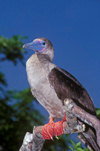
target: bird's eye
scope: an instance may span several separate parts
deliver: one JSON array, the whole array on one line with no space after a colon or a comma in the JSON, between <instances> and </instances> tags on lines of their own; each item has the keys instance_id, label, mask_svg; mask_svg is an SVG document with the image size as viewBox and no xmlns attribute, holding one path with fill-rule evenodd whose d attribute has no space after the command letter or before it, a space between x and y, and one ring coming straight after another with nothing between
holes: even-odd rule
<instances>
[{"instance_id":1,"label":"bird's eye","mask_svg":"<svg viewBox=\"0 0 100 151\"><path fill-rule=\"evenodd\" d=\"M44 45L45 45L45 42L41 43Z\"/></svg>"}]
</instances>

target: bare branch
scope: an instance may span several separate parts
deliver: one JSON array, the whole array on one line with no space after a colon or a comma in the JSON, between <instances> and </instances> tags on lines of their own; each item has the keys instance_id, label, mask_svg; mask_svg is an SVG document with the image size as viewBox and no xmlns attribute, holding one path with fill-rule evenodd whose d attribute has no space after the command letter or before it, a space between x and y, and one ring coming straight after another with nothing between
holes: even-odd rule
<instances>
[{"instance_id":1,"label":"bare branch","mask_svg":"<svg viewBox=\"0 0 100 151\"><path fill-rule=\"evenodd\" d=\"M19 151L41 151L42 148L45 140L43 138L41 134L42 128L42 126L38 126L40 127L34 128L33 133L34 134L32 134L28 132L26 134L24 138L23 143Z\"/></svg>"},{"instance_id":2,"label":"bare branch","mask_svg":"<svg viewBox=\"0 0 100 151\"><path fill-rule=\"evenodd\" d=\"M100 148L100 121L97 117L93 115L88 113L84 110L78 106L71 100L67 100L69 99L65 100L66 110L66 111L70 111L71 113L72 114L76 117L80 118L82 121L93 127L96 131L97 138L97 142Z\"/></svg>"},{"instance_id":3,"label":"bare branch","mask_svg":"<svg viewBox=\"0 0 100 151\"><path fill-rule=\"evenodd\" d=\"M32 134L28 132L26 134L24 138L23 143L19 151L41 151L42 148L45 141L42 136L42 130L43 126L37 126L39 127L35 127L33 130L33 134ZM71 124L68 125L67 122L63 122L63 130L64 134L68 134L72 133L83 132L84 130L84 124L79 123L78 125L76 118L73 119L73 117L70 121L72 120L72 124L71 128L69 125ZM68 121L68 118L67 119Z\"/></svg>"}]
</instances>

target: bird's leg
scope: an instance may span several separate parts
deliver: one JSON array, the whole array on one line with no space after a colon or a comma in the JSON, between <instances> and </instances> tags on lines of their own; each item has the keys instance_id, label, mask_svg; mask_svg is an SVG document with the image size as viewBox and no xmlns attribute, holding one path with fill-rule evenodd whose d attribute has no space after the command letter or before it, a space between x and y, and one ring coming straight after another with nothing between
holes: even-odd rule
<instances>
[{"instance_id":1,"label":"bird's leg","mask_svg":"<svg viewBox=\"0 0 100 151\"><path fill-rule=\"evenodd\" d=\"M48 140L53 138L54 134L54 126L55 124L52 117L50 117L49 123L44 125L42 129L42 135L44 139L48 139Z\"/></svg>"}]
</instances>

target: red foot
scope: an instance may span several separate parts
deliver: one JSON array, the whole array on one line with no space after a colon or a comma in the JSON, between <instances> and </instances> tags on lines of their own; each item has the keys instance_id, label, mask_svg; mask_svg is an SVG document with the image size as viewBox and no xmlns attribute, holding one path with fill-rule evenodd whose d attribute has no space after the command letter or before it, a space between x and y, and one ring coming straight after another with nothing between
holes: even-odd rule
<instances>
[{"instance_id":1,"label":"red foot","mask_svg":"<svg viewBox=\"0 0 100 151\"><path fill-rule=\"evenodd\" d=\"M42 131L42 135L44 139L52 139L54 134L54 126L55 122L54 124L53 119L54 118L50 117L49 123L44 125Z\"/></svg>"},{"instance_id":2,"label":"red foot","mask_svg":"<svg viewBox=\"0 0 100 151\"><path fill-rule=\"evenodd\" d=\"M52 139L54 135L57 136L59 136L63 134L63 122L66 121L66 115L65 113L64 119L61 121L59 121L55 123L54 124L53 119L54 118L50 117L49 123L44 125L43 129L42 130L42 135L44 139Z\"/></svg>"},{"instance_id":3,"label":"red foot","mask_svg":"<svg viewBox=\"0 0 100 151\"><path fill-rule=\"evenodd\" d=\"M54 134L55 136L59 136L63 134L63 122L66 121L66 115L65 113L64 119L61 121L56 122L54 126Z\"/></svg>"}]
</instances>

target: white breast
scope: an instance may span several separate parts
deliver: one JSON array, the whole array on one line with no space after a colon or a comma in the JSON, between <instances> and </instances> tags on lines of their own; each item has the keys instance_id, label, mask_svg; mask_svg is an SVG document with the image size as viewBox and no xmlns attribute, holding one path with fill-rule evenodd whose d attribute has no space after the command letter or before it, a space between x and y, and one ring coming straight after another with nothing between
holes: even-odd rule
<instances>
[{"instance_id":1,"label":"white breast","mask_svg":"<svg viewBox=\"0 0 100 151\"><path fill-rule=\"evenodd\" d=\"M44 106L49 113L52 117L63 118L65 112L61 100L59 100L56 94L54 89L53 88L50 84L48 79L48 75L53 66L49 64L48 71L43 67L41 65L38 60L37 56L33 56L27 61L26 66L26 68L28 79L31 89L33 95L39 102L42 106Z\"/></svg>"}]
</instances>

